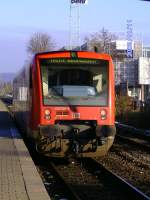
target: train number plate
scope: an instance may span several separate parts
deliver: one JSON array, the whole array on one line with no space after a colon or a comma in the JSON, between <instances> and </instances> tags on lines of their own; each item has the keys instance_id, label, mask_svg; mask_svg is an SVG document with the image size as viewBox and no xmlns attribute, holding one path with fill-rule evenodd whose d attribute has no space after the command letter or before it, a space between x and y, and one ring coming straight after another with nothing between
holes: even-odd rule
<instances>
[{"instance_id":1,"label":"train number plate","mask_svg":"<svg viewBox=\"0 0 150 200\"><path fill-rule=\"evenodd\" d=\"M73 118L75 119L79 119L80 117L80 113L73 113Z\"/></svg>"}]
</instances>

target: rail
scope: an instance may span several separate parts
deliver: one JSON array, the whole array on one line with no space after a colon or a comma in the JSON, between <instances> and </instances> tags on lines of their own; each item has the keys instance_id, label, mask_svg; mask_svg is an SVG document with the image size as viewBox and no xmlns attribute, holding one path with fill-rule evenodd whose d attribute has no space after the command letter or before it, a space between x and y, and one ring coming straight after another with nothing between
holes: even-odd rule
<instances>
[{"instance_id":1,"label":"rail","mask_svg":"<svg viewBox=\"0 0 150 200\"><path fill-rule=\"evenodd\" d=\"M50 159L52 160L45 163L49 163L47 168L52 168L61 179L66 188L65 190L70 192L73 200L85 200L83 199L90 200L96 200L101 198L101 200L115 199L122 200L128 199L141 200L150 200L150 198L143 193L139 190L123 179L110 171L104 167L94 159L92 158L84 158L80 159L72 159L66 162L59 159Z\"/></svg>"},{"instance_id":2,"label":"rail","mask_svg":"<svg viewBox=\"0 0 150 200\"><path fill-rule=\"evenodd\" d=\"M142 192L126 181L119 176L115 174L101 165L94 159L92 159L92 160L95 165L96 168L96 166L100 166L100 167L104 174L104 176L109 177L107 178L119 188L117 189L120 189L124 192L121 194L126 195L127 193L128 198L126 199L142 200L150 200L150 197L149 197Z\"/></svg>"},{"instance_id":3,"label":"rail","mask_svg":"<svg viewBox=\"0 0 150 200\"><path fill-rule=\"evenodd\" d=\"M148 130L138 129L133 126L128 125L120 123L121 122L115 122L116 127L119 128L126 130L134 134L135 132L136 134L136 136L148 138L146 139L150 140L150 130Z\"/></svg>"}]
</instances>

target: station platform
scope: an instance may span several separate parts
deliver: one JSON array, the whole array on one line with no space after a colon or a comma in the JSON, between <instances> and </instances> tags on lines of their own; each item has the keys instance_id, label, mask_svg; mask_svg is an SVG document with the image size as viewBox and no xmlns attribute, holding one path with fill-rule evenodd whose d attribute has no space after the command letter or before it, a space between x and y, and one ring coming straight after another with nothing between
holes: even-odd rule
<instances>
[{"instance_id":1,"label":"station platform","mask_svg":"<svg viewBox=\"0 0 150 200\"><path fill-rule=\"evenodd\" d=\"M12 120L4 103L0 100L0 200L51 200L47 192L40 176L24 143Z\"/></svg>"}]
</instances>

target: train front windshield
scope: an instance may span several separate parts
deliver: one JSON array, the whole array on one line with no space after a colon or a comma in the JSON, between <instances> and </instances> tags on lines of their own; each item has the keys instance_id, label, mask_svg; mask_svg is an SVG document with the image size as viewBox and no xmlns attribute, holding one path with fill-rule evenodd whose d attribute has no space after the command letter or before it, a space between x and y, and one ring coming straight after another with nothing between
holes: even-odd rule
<instances>
[{"instance_id":1,"label":"train front windshield","mask_svg":"<svg viewBox=\"0 0 150 200\"><path fill-rule=\"evenodd\" d=\"M109 62L104 60L95 60L95 63L91 58L91 62L87 60L79 60L79 62L74 60L70 61L66 59L41 59L40 62L41 74L43 97L43 101L44 105L52 105L59 106L57 105L65 106L69 105L90 106L106 106L108 103L108 72Z\"/></svg>"}]
</instances>

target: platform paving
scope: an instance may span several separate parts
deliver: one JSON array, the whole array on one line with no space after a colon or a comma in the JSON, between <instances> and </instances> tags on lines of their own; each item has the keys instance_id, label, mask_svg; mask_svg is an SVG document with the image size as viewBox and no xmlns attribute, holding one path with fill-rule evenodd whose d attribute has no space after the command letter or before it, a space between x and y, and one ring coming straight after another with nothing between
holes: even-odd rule
<instances>
[{"instance_id":1,"label":"platform paving","mask_svg":"<svg viewBox=\"0 0 150 200\"><path fill-rule=\"evenodd\" d=\"M7 108L1 100L0 102L0 200L50 200L50 198L41 179L38 172L22 139L19 133L15 127L8 112Z\"/></svg>"}]
</instances>

